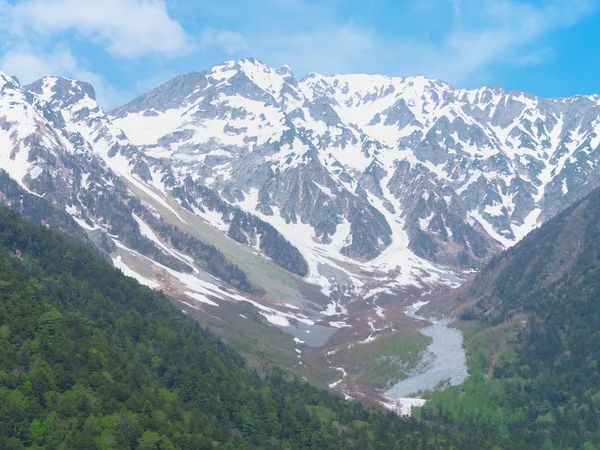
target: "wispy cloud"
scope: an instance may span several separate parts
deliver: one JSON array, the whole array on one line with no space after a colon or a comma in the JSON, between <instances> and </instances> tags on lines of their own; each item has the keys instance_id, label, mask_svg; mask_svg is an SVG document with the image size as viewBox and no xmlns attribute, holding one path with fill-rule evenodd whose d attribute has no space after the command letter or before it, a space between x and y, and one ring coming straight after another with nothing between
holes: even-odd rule
<instances>
[{"instance_id":1,"label":"wispy cloud","mask_svg":"<svg viewBox=\"0 0 600 450\"><path fill-rule=\"evenodd\" d=\"M245 41L260 57L273 64L289 63L296 72L301 74L312 71L324 73L363 72L402 75L422 74L456 84L468 82L497 65L540 64L553 54L543 40L548 34L573 25L596 7L596 2L583 0L561 1L550 0L534 3L512 0L453 0L433 1L425 5L414 0L411 7L406 6L404 23L422 24L424 28L442 24L440 34L426 40L404 32L400 28L393 34L381 32L376 26L365 26L356 21L338 21L344 14L337 14L332 4L342 5L334 0L329 2L330 17L323 17L321 6L309 1L304 1L301 16L293 19L294 26L280 26L275 33L260 32L244 36ZM295 0L289 9L299 10L299 0ZM318 15L314 28L310 26L313 15Z\"/></svg>"},{"instance_id":2,"label":"wispy cloud","mask_svg":"<svg viewBox=\"0 0 600 450\"><path fill-rule=\"evenodd\" d=\"M36 33L45 36L72 31L83 37L103 45L110 54L123 58L137 57L152 54L159 54L171 56L183 54L191 49L191 39L181 25L170 17L164 0L27 0L17 4L12 10L13 32L22 35Z\"/></svg>"},{"instance_id":3,"label":"wispy cloud","mask_svg":"<svg viewBox=\"0 0 600 450\"><path fill-rule=\"evenodd\" d=\"M365 66L365 57L371 58L369 54L377 48L377 37L373 35L367 30L360 29L352 24L336 25L332 25L318 29L295 34L291 33L277 37L271 36L261 36L252 41L252 46L258 49L258 54L262 55L270 61L276 61L278 65L289 64L297 73L302 75L311 72L317 72L326 74L351 72Z\"/></svg>"},{"instance_id":4,"label":"wispy cloud","mask_svg":"<svg viewBox=\"0 0 600 450\"><path fill-rule=\"evenodd\" d=\"M228 56L236 53L248 51L249 49L248 44L242 34L233 32L228 30L215 30L211 28L206 28L201 34L197 42L197 46L201 51L209 47L220 47Z\"/></svg>"},{"instance_id":5,"label":"wispy cloud","mask_svg":"<svg viewBox=\"0 0 600 450\"><path fill-rule=\"evenodd\" d=\"M442 46L422 49L430 56L430 60L425 60L425 69L434 76L446 79L451 82L461 82L470 76L495 64L524 64L541 63L551 53L542 39L548 34L559 29L570 27L594 7L590 2L582 1L556 2L550 1L542 2L538 6L514 1L480 1L476 7L471 1L469 12L471 19L469 24L465 24L463 20L447 37ZM463 2L460 14L465 15Z\"/></svg>"}]
</instances>

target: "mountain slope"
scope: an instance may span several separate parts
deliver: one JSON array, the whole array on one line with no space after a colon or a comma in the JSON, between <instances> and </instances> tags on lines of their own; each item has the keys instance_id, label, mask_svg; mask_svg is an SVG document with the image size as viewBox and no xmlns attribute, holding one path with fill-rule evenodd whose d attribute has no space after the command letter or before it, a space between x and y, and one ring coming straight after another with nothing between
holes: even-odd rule
<instances>
[{"instance_id":1,"label":"mountain slope","mask_svg":"<svg viewBox=\"0 0 600 450\"><path fill-rule=\"evenodd\" d=\"M600 319L600 190L595 190L582 200L547 222L512 248L495 258L478 274L470 288L461 299L463 303L461 317L465 320L475 320L481 323L472 339L471 352L480 352L486 341L491 341L496 350L487 357L492 367L480 367L494 376L489 380L479 374L459 388L438 394L424 410L424 418L443 417L443 422L463 426L476 422L485 424L486 433L508 436L515 442L527 443L530 448L595 448L600 442L600 421L598 416L600 383L600 353L598 324ZM467 324L466 329L474 328Z\"/></svg>"},{"instance_id":2,"label":"mountain slope","mask_svg":"<svg viewBox=\"0 0 600 450\"><path fill-rule=\"evenodd\" d=\"M139 278L152 286L158 286L157 278L163 279L163 286L179 283L190 274L201 280L188 282L188 291L195 291L194 296L225 298L231 297L218 294L223 283L249 295L264 289L249 282L247 273L223 255L221 250L205 241L198 233L182 232L183 218L175 211L180 206L171 206L165 193L155 188L146 158L109 119L95 101L94 91L90 84L49 76L24 88L9 77L3 76L0 116L5 120L1 135L6 141L2 147L2 168L26 191L45 198L57 207L66 210L95 242L104 242L106 252L128 273L137 273L126 264L152 264ZM231 235L238 241L253 239L260 233L265 237L256 246L286 268L301 274L306 273L306 264L296 250L273 228L230 207L226 212L234 218ZM211 286L208 290L198 287L198 283Z\"/></svg>"},{"instance_id":3,"label":"mountain slope","mask_svg":"<svg viewBox=\"0 0 600 450\"><path fill-rule=\"evenodd\" d=\"M600 228L600 191L596 190L581 201L571 206L528 236L518 245L495 257L477 276L469 288L466 298L466 302L474 305L463 313L495 323L506 321L519 314L546 310L548 306L541 302L550 297L566 283L592 282L594 268L598 262L597 255L600 250L597 239Z\"/></svg>"},{"instance_id":4,"label":"mountain slope","mask_svg":"<svg viewBox=\"0 0 600 450\"><path fill-rule=\"evenodd\" d=\"M87 148L86 159L94 158L128 184L171 199L242 244L252 247L274 262L318 285L328 294L336 290L363 296L380 287L390 293L402 286L427 286L452 282L453 276L429 262L467 268L485 261L506 246L512 245L540 222L568 205L577 193L583 193L597 185L598 98L545 99L489 87L468 91L455 89L443 82L417 77L398 78L362 75L321 76L313 73L298 82L289 68L273 69L253 59L224 63L199 73L180 76L107 115L95 104L92 86L49 76L20 91L23 103L27 101L76 148ZM171 257L153 249L152 258L166 261ZM135 220L123 212L122 217L135 230ZM233 285L249 290L242 280Z\"/></svg>"},{"instance_id":5,"label":"mountain slope","mask_svg":"<svg viewBox=\"0 0 600 450\"><path fill-rule=\"evenodd\" d=\"M174 308L164 296L142 286L94 256L85 248L72 245L43 227L34 227L5 208L0 208L0 340L3 344L0 359L0 424L0 442L3 448L213 448L216 444L229 448L397 448L412 445L429 446L428 441L436 434L429 427L399 420L395 415L373 412L296 380L288 381L282 373L276 372L264 379L246 368L243 360L212 335ZM460 438L447 435L458 443Z\"/></svg>"},{"instance_id":6,"label":"mountain slope","mask_svg":"<svg viewBox=\"0 0 600 450\"><path fill-rule=\"evenodd\" d=\"M34 138L46 146L41 130L54 134L54 149L43 152L45 165L74 158L85 171L58 181L22 150L23 165L15 164L11 176L25 186L69 207L81 219L110 223L113 234L140 234L138 221L127 212L132 186L158 198L174 198L183 207L242 244L252 247L275 263L317 285L327 294L337 290L364 296L379 287L390 293L402 286L427 286L452 283L453 275L430 262L457 267L470 267L486 261L501 249L514 244L539 223L597 185L598 97L546 99L489 87L467 91L421 77L396 78L372 75L338 75L329 77L313 74L298 82L289 68L272 69L253 59L224 63L199 73L182 75L106 115L96 103L91 85L49 76L24 88L5 75L3 93L14 100L7 107L6 124L15 123L14 103L24 110L18 123L32 123L22 131L11 131L12 146L26 146ZM190 268L156 248L155 243L125 242L127 246L179 271ZM80 192L98 177L114 185L114 177L121 178L112 190L96 184L82 203ZM154 223L151 210L141 218L153 228L165 229L162 223ZM104 172L90 178L89 166L104 168ZM235 279L234 286L251 291L246 281ZM105 200L118 194L119 201L107 205ZM216 274L230 282L232 274ZM119 216L120 227L115 227L115 214Z\"/></svg>"}]
</instances>

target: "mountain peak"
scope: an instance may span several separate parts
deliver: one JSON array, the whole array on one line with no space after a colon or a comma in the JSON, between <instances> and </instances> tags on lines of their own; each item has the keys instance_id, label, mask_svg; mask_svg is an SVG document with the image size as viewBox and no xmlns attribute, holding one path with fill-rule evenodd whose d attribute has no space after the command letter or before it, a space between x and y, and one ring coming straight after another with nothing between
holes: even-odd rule
<instances>
[{"instance_id":1,"label":"mountain peak","mask_svg":"<svg viewBox=\"0 0 600 450\"><path fill-rule=\"evenodd\" d=\"M285 83L293 79L293 75L290 68L286 66L282 68L278 69L273 68L254 58L248 58L226 63L225 67L227 71L232 70L237 70L242 73L252 82L261 89L277 98L280 94ZM212 68L214 73L224 70L217 66ZM218 68L221 70L216 70Z\"/></svg>"},{"instance_id":2,"label":"mountain peak","mask_svg":"<svg viewBox=\"0 0 600 450\"><path fill-rule=\"evenodd\" d=\"M241 59L225 61L225 62L213 65L208 71L210 72L214 72L230 70L252 70L252 68L262 70L275 70L261 61L251 57L248 58L241 58Z\"/></svg>"},{"instance_id":3,"label":"mountain peak","mask_svg":"<svg viewBox=\"0 0 600 450\"><path fill-rule=\"evenodd\" d=\"M277 69L276 71L278 74L285 78L294 78L294 75L292 69L286 64Z\"/></svg>"},{"instance_id":4,"label":"mountain peak","mask_svg":"<svg viewBox=\"0 0 600 450\"><path fill-rule=\"evenodd\" d=\"M0 72L0 87L4 87L6 85L11 85L11 87L15 88L20 85L19 81L16 77L7 75L7 74L1 71Z\"/></svg>"},{"instance_id":5,"label":"mountain peak","mask_svg":"<svg viewBox=\"0 0 600 450\"><path fill-rule=\"evenodd\" d=\"M46 76L26 86L26 89L39 95L44 100L49 101L53 100L73 102L88 98L95 101L96 97L95 89L90 83L62 77L58 76Z\"/></svg>"},{"instance_id":6,"label":"mountain peak","mask_svg":"<svg viewBox=\"0 0 600 450\"><path fill-rule=\"evenodd\" d=\"M236 61L239 64L245 63L254 65L259 66L267 66L263 62L253 57L248 57L246 58L242 58Z\"/></svg>"}]
</instances>

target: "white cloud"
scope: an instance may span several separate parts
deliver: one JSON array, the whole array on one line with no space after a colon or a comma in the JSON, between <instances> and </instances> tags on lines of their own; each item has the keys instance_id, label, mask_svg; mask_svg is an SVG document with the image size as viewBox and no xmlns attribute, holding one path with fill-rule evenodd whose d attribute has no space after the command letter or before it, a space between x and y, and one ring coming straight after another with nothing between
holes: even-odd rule
<instances>
[{"instance_id":1,"label":"white cloud","mask_svg":"<svg viewBox=\"0 0 600 450\"><path fill-rule=\"evenodd\" d=\"M68 31L76 31L79 35L105 46L107 51L114 56L126 58L155 54L160 54L169 56L182 54L191 49L190 38L180 24L169 16L164 0L28 0L15 5L11 11L13 32L22 35L33 32L43 35L51 35Z\"/></svg>"},{"instance_id":2,"label":"white cloud","mask_svg":"<svg viewBox=\"0 0 600 450\"><path fill-rule=\"evenodd\" d=\"M58 48L49 53L35 53L32 49L25 47L20 47L8 51L0 57L0 69L6 73L17 77L22 84L27 84L48 75L57 75L88 82L94 86L99 104L105 107L117 106L122 99L123 94L109 85L103 76L87 70L68 49Z\"/></svg>"},{"instance_id":3,"label":"white cloud","mask_svg":"<svg viewBox=\"0 0 600 450\"><path fill-rule=\"evenodd\" d=\"M111 86L103 76L88 69L84 59L73 54L68 45L73 33L80 39L90 41L103 47L109 54L121 58L132 58L150 55L181 56L192 49L191 39L179 23L170 17L164 0L26 0L11 4L0 0L0 29L3 33L4 43L0 49L0 69L19 78L25 84L47 75L57 75L89 82L95 87L99 103L106 107L115 106L123 101L124 94Z\"/></svg>"}]
</instances>

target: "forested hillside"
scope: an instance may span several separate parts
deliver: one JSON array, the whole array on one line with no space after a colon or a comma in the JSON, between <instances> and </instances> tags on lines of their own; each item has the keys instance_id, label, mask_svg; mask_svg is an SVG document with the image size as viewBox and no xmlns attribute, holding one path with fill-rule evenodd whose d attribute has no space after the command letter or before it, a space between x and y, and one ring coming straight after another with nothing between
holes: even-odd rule
<instances>
[{"instance_id":1,"label":"forested hillside","mask_svg":"<svg viewBox=\"0 0 600 450\"><path fill-rule=\"evenodd\" d=\"M532 233L512 249L495 258L477 277L464 299L463 319L478 321L479 325L467 325L473 376L463 387L454 388L435 395L423 412L424 417L462 428L475 427L479 432L509 439L520 447L559 449L600 449L600 190L593 193Z\"/></svg>"},{"instance_id":2,"label":"forested hillside","mask_svg":"<svg viewBox=\"0 0 600 450\"><path fill-rule=\"evenodd\" d=\"M600 446L600 270L600 192L595 192L492 261L477 277L463 300L462 322L467 332L472 377L465 384L435 393L415 420L402 420L393 414L374 411L276 371L262 378L215 336L175 308L163 294L144 287L118 271L74 239L30 224L6 208L0 209L0 448L163 449L259 448L358 449L420 448L591 449Z\"/></svg>"},{"instance_id":3,"label":"forested hillside","mask_svg":"<svg viewBox=\"0 0 600 450\"><path fill-rule=\"evenodd\" d=\"M444 448L452 443L458 448L481 448L482 443L466 444L460 434L400 419L393 414L376 412L278 372L262 378L246 366L244 361L208 331L176 309L162 294L143 287L94 255L87 248L69 243L67 239L44 228L31 225L5 208L0 210L0 448L121 449L299 448L322 449L355 448Z\"/></svg>"},{"instance_id":4,"label":"forested hillside","mask_svg":"<svg viewBox=\"0 0 600 450\"><path fill-rule=\"evenodd\" d=\"M545 301L559 287L566 282L573 283L575 272L577 279L586 278L588 285L592 280L594 267L598 261L600 220L600 192L596 191L589 196L564 211L539 229L534 231L516 246L493 258L490 262L477 276L470 288L467 297L468 303L476 302L471 309L467 308L464 314L495 324L505 321L522 312L543 312L549 308Z\"/></svg>"}]
</instances>

